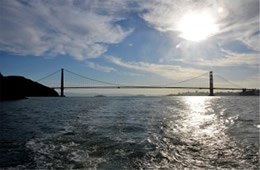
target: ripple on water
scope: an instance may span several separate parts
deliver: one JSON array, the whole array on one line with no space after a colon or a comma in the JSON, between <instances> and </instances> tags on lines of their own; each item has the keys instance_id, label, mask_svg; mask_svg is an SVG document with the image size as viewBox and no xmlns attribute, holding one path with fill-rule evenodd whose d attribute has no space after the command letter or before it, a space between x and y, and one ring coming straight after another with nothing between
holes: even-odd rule
<instances>
[{"instance_id":1,"label":"ripple on water","mask_svg":"<svg viewBox=\"0 0 260 170\"><path fill-rule=\"evenodd\" d=\"M95 169L182 169L256 169L259 165L259 126L259 115L255 112L259 111L258 101L249 98L209 97L108 97L103 99L91 98L69 98L44 100L38 99L30 99L21 103L11 104L0 108L5 114L1 115L1 135L1 147L4 141L9 141L4 146L8 147L5 151L12 152L19 152L26 151L29 161L17 156L17 162L13 164L9 157L1 158L7 162L6 167L37 169L82 169L86 168ZM251 108L244 108L250 103ZM21 111L27 112L20 115ZM0 157L5 156L0 152Z\"/></svg>"}]
</instances>

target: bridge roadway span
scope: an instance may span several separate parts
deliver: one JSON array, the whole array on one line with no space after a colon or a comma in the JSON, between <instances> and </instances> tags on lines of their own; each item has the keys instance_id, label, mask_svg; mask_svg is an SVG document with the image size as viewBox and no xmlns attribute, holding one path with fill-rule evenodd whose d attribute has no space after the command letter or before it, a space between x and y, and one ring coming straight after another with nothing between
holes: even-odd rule
<instances>
[{"instance_id":1,"label":"bridge roadway span","mask_svg":"<svg viewBox=\"0 0 260 170\"><path fill-rule=\"evenodd\" d=\"M181 87L163 86L91 86L79 87L67 86L69 87L64 87L64 89L203 89L207 90L211 88L208 87ZM238 88L233 88L219 87L215 87L212 89L217 90L249 90L258 90L256 89ZM61 89L61 87L51 87L54 89Z\"/></svg>"}]
</instances>

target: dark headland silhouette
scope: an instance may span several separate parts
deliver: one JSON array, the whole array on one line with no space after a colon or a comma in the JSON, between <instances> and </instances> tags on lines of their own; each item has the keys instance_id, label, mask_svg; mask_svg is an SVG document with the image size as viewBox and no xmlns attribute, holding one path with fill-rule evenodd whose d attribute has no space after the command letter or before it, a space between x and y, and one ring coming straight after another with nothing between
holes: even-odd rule
<instances>
[{"instance_id":1,"label":"dark headland silhouette","mask_svg":"<svg viewBox=\"0 0 260 170\"><path fill-rule=\"evenodd\" d=\"M55 90L38 83L24 77L20 76L3 76L0 72L0 101L3 100L11 100L24 99L27 97L38 97L59 96L57 92Z\"/></svg>"}]
</instances>

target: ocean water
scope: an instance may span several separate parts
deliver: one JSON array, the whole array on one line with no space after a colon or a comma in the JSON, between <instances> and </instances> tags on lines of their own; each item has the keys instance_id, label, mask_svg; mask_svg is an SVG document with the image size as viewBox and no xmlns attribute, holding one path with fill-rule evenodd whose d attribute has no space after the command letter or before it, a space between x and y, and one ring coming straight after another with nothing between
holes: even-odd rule
<instances>
[{"instance_id":1,"label":"ocean water","mask_svg":"<svg viewBox=\"0 0 260 170\"><path fill-rule=\"evenodd\" d=\"M58 98L31 98L24 100L5 102L0 102L0 168L29 169L109 169L216 169L259 169L259 132L260 128L259 115L259 97L176 97L172 96L156 97L140 97L84 97L78 98L74 97Z\"/></svg>"}]
</instances>

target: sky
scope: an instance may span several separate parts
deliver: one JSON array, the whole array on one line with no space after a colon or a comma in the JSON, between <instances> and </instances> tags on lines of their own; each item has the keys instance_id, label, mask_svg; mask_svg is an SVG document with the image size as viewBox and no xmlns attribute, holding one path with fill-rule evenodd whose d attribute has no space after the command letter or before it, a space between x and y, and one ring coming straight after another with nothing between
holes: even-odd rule
<instances>
[{"instance_id":1,"label":"sky","mask_svg":"<svg viewBox=\"0 0 260 170\"><path fill-rule=\"evenodd\" d=\"M215 86L229 87L234 86L251 88L259 88L259 69L260 59L259 52L260 48L259 39L260 35L259 24L259 0L65 0L61 1L55 0L36 0L32 1L20 0L0 0L0 72L4 75L21 75L36 81L49 74L63 68L78 74L103 81L125 85L168 85L213 71ZM198 80L187 84L182 86L208 86L208 74ZM80 80L72 76L70 81L66 73L67 84L75 84ZM148 91L128 90L127 93L161 93ZM110 93L123 93L123 91L113 91ZM109 93L105 89L101 93ZM225 82L223 78L230 82ZM88 83L92 85L93 81Z\"/></svg>"}]
</instances>

